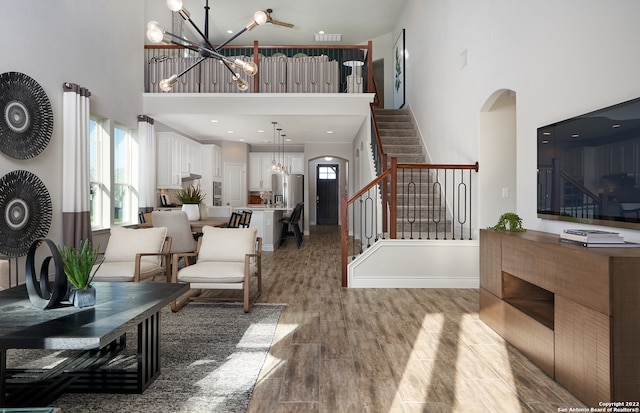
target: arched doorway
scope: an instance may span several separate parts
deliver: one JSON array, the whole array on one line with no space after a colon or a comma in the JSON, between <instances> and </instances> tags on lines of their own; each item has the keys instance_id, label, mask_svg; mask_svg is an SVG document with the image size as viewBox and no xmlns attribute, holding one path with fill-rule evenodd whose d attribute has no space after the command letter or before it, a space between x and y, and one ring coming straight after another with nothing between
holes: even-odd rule
<instances>
[{"instance_id":1,"label":"arched doorway","mask_svg":"<svg viewBox=\"0 0 640 413\"><path fill-rule=\"evenodd\" d=\"M339 214L340 206L340 199L343 194L347 193L348 185L348 160L330 155L326 155L308 160L308 169L309 201L305 208L308 215L310 225L325 224L339 225L341 222ZM337 191L337 197L326 196L332 191ZM331 171L335 171L335 178L332 174ZM333 211L333 213L324 214L328 211Z\"/></svg>"},{"instance_id":2,"label":"arched doorway","mask_svg":"<svg viewBox=\"0 0 640 413\"><path fill-rule=\"evenodd\" d=\"M485 102L481 109L479 116L479 162L481 166L478 191L479 199L479 229L494 225L502 214L506 212L516 212L517 202L516 196L517 192L516 133L516 93L508 89L502 89L493 93Z\"/></svg>"}]
</instances>

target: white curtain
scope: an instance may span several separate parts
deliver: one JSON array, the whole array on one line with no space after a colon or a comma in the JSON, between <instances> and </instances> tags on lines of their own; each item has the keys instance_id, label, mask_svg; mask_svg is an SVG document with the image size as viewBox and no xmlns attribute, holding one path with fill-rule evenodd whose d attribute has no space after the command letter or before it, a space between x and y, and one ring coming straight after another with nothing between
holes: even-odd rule
<instances>
[{"instance_id":1,"label":"white curtain","mask_svg":"<svg viewBox=\"0 0 640 413\"><path fill-rule=\"evenodd\" d=\"M92 241L92 235L90 217L90 194L89 161L90 132L89 128L90 112L90 90L71 83L66 83L62 86L64 91L63 98L63 181L62 185L63 195L62 211L63 215L63 244L77 248L82 240Z\"/></svg>"},{"instance_id":2,"label":"white curtain","mask_svg":"<svg viewBox=\"0 0 640 413\"><path fill-rule=\"evenodd\" d=\"M156 141L154 123L153 119L145 115L138 115L138 134L139 156L139 207L142 212L151 212L155 206L156 188Z\"/></svg>"}]
</instances>

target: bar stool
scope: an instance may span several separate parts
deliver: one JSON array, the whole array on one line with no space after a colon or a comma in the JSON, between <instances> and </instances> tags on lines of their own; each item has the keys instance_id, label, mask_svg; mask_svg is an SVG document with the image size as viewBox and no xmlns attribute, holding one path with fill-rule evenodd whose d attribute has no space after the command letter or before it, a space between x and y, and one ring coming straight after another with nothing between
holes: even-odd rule
<instances>
[{"instance_id":1,"label":"bar stool","mask_svg":"<svg viewBox=\"0 0 640 413\"><path fill-rule=\"evenodd\" d=\"M281 234L279 246L283 245L287 236L291 234L295 236L298 248L302 245L303 237L299 225L299 220L301 216L303 207L303 203L301 202L296 205L296 206L289 217L286 217L279 220L281 224Z\"/></svg>"}]
</instances>

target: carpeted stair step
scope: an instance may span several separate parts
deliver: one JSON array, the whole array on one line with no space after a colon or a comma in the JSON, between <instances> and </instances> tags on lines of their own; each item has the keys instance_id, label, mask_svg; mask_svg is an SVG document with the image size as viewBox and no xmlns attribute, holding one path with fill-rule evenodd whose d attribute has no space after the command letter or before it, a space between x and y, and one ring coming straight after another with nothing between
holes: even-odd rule
<instances>
[{"instance_id":1,"label":"carpeted stair step","mask_svg":"<svg viewBox=\"0 0 640 413\"><path fill-rule=\"evenodd\" d=\"M409 145L422 146L419 139L415 134L411 136L399 136L393 135L381 136L381 141L384 148L386 152L390 152L387 150L387 146L392 145Z\"/></svg>"},{"instance_id":2,"label":"carpeted stair step","mask_svg":"<svg viewBox=\"0 0 640 413\"><path fill-rule=\"evenodd\" d=\"M385 144L383 141L384 150L387 155L392 154L392 156L403 154L410 154L421 153L421 146L414 144L398 144L394 141L393 144Z\"/></svg>"},{"instance_id":3,"label":"carpeted stair step","mask_svg":"<svg viewBox=\"0 0 640 413\"><path fill-rule=\"evenodd\" d=\"M398 154L400 155L396 156L398 164L399 163L425 163L426 159L426 156L422 154ZM388 166L390 166L392 161L388 160Z\"/></svg>"},{"instance_id":4,"label":"carpeted stair step","mask_svg":"<svg viewBox=\"0 0 640 413\"><path fill-rule=\"evenodd\" d=\"M415 129L411 128L411 129L407 128L401 129L380 129L380 127L378 131L382 140L383 139L388 137L390 138L399 137L417 137L417 133Z\"/></svg>"},{"instance_id":5,"label":"carpeted stair step","mask_svg":"<svg viewBox=\"0 0 640 413\"><path fill-rule=\"evenodd\" d=\"M412 122L400 121L381 122L377 121L379 131L382 130L410 130L415 131L414 126Z\"/></svg>"}]
</instances>

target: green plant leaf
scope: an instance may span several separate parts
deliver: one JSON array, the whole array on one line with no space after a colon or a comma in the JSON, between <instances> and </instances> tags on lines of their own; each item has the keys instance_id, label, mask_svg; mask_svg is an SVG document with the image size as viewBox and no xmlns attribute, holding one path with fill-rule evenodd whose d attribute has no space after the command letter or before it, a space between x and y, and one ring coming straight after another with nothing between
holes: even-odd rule
<instances>
[{"instance_id":1,"label":"green plant leaf","mask_svg":"<svg viewBox=\"0 0 640 413\"><path fill-rule=\"evenodd\" d=\"M187 187L177 192L176 197L182 204L200 204L204 199L205 195L201 190L199 186L195 186L192 184Z\"/></svg>"},{"instance_id":2,"label":"green plant leaf","mask_svg":"<svg viewBox=\"0 0 640 413\"><path fill-rule=\"evenodd\" d=\"M58 247L63 263L65 274L69 283L76 289L85 289L89 288L90 284L101 264L92 272L93 267L97 260L99 254L97 248L93 249L89 240L82 240L78 249L67 246L60 246Z\"/></svg>"}]
</instances>

